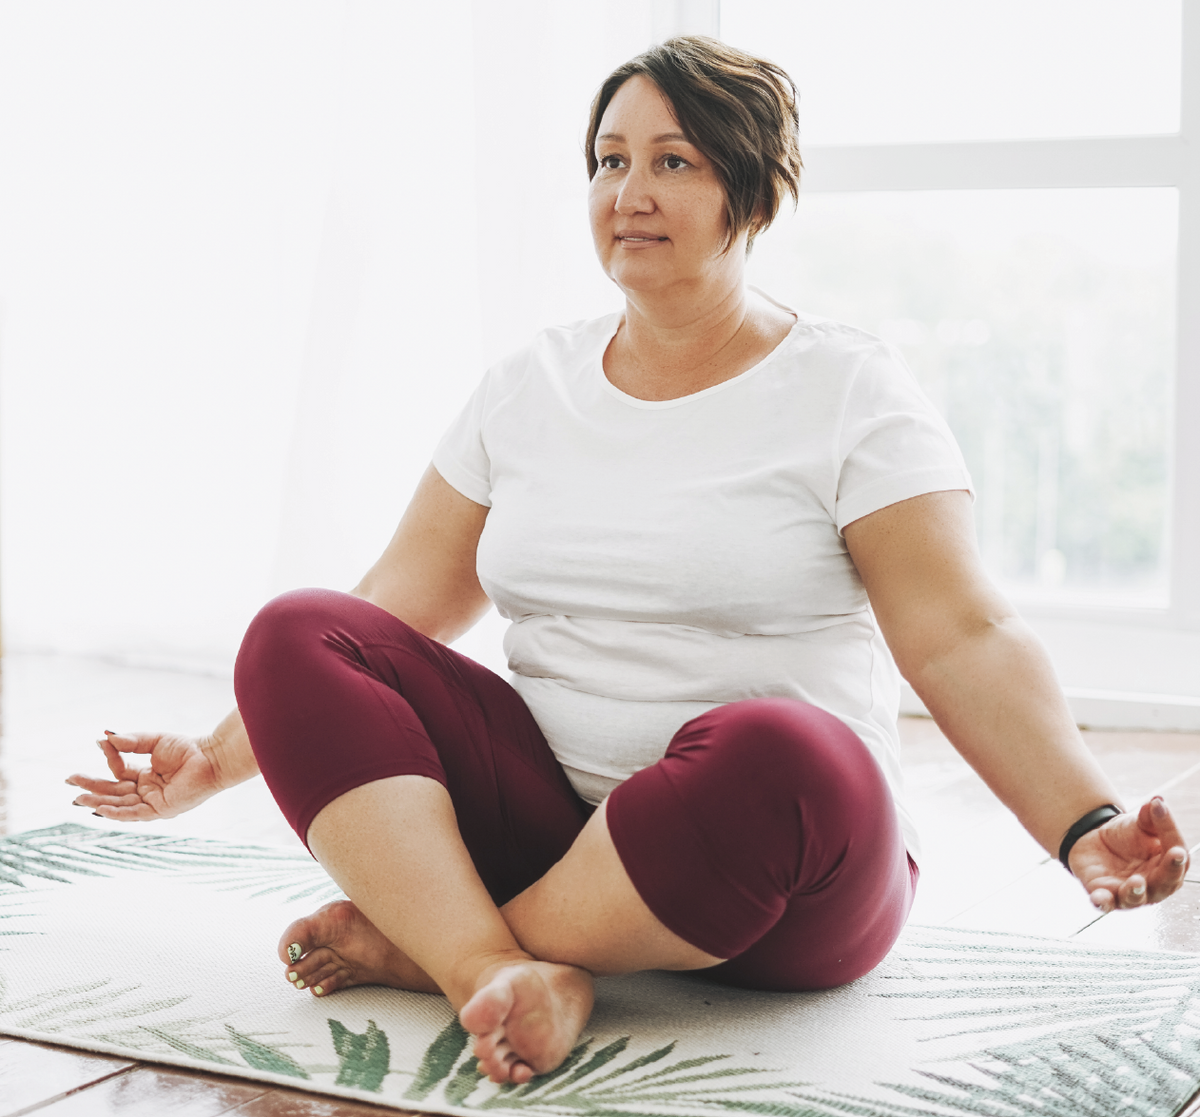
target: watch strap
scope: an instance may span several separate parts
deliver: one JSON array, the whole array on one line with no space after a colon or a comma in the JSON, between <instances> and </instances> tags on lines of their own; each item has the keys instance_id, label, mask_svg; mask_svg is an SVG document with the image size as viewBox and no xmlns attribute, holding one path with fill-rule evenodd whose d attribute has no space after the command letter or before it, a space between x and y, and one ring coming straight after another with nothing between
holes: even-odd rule
<instances>
[{"instance_id":1,"label":"watch strap","mask_svg":"<svg viewBox=\"0 0 1200 1117\"><path fill-rule=\"evenodd\" d=\"M1113 804L1106 804L1091 811L1084 815L1069 828L1061 843L1058 856L1061 863L1070 871L1068 859L1072 848L1083 835L1103 825L1111 818L1124 813Z\"/></svg>"}]
</instances>

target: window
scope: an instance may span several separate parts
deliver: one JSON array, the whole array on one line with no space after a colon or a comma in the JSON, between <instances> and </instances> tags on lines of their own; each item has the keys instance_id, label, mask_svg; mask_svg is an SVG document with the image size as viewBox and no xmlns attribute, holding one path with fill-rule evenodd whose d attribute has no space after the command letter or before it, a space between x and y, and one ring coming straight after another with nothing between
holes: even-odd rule
<instances>
[{"instance_id":1,"label":"window","mask_svg":"<svg viewBox=\"0 0 1200 1117\"><path fill-rule=\"evenodd\" d=\"M1200 324L1194 321L1200 286L1200 160L1184 140L1200 123L1200 21L1177 0L1039 0L969 5L943 0L894 5L875 0L722 0L721 37L781 62L799 85L806 172L799 209L759 240L750 264L751 281L796 306L862 326L895 342L953 426L975 477L980 543L989 569L1046 638L1069 688L1200 696L1200 437Z\"/></svg>"}]
</instances>

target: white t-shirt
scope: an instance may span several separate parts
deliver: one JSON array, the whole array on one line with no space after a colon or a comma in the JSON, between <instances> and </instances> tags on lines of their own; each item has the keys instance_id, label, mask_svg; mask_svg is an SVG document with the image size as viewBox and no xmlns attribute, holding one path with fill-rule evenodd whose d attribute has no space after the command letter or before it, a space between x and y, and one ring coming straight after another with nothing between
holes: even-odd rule
<instances>
[{"instance_id":1,"label":"white t-shirt","mask_svg":"<svg viewBox=\"0 0 1200 1117\"><path fill-rule=\"evenodd\" d=\"M594 803L626 777L658 760L681 724L718 705L750 697L791 696L827 709L857 733L881 765L894 795L908 848L916 855L916 833L903 802L897 729L899 678L841 534L844 525L888 505L931 491L972 488L956 441L896 351L865 331L803 315L771 355L739 376L684 398L651 402L631 397L607 381L601 359L622 318L616 314L541 332L529 345L492 368L438 446L432 461L442 478L471 500L491 508L478 546L477 567L482 587L510 624L504 642L513 681L580 794Z\"/></svg>"}]
</instances>

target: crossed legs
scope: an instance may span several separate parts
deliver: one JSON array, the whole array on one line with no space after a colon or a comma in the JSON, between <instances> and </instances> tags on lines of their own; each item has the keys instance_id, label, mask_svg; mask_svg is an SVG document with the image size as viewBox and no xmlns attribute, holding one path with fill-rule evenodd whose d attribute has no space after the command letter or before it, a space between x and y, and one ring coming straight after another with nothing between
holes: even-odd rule
<instances>
[{"instance_id":1,"label":"crossed legs","mask_svg":"<svg viewBox=\"0 0 1200 1117\"><path fill-rule=\"evenodd\" d=\"M310 848L354 903L334 904L286 929L280 943L281 960L288 961L287 946L298 942L307 953L288 972L323 996L349 984L374 983L429 992L444 992L466 1028L474 1034L481 1069L497 1080L523 1081L558 1064L570 1051L592 1008L592 975L653 968L692 969L720 962L675 936L655 918L630 884L607 834L602 810L594 814L564 857L540 881L499 909L483 886L458 833L454 811L444 787L425 777L396 775L344 793L318 814L308 833Z\"/></svg>"},{"instance_id":2,"label":"crossed legs","mask_svg":"<svg viewBox=\"0 0 1200 1117\"><path fill-rule=\"evenodd\" d=\"M858 770L866 750L839 721L798 703L772 700L726 706L685 726L663 762L629 780L594 814L574 795L523 704L504 682L358 598L304 590L271 603L250 627L237 668L238 699L261 767L285 814L352 902L329 906L286 929L279 949L298 942L304 955L287 970L294 983L323 996L349 984L374 983L445 994L475 1038L481 1069L495 1079L521 1082L562 1062L585 1024L592 1005L592 975L647 969L704 969L739 983L786 989L838 983L872 967L891 944L911 902L911 884L883 781L875 767L863 800L877 830L864 841L810 840L804 853L806 811L791 803L744 802L728 781L740 764L765 785L845 780L836 761L848 742L837 739L794 772L796 717L809 720L820 733L846 734ZM822 953L803 941L804 919L787 919L794 900L832 907L870 861L873 892L840 918L875 928L852 958L817 974L797 972L791 958ZM747 811L762 817L754 848L722 853ZM647 826L664 828L672 840L647 847ZM848 800L833 806L833 815L858 812ZM771 931L782 923L786 939L771 948ZM785 865L770 851L785 848Z\"/></svg>"}]
</instances>

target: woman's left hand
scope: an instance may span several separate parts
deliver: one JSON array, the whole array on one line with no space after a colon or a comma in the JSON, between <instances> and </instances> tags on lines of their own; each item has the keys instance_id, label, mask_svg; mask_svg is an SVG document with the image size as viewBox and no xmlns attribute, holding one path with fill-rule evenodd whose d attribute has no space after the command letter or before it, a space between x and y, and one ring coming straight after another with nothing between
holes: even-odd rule
<instances>
[{"instance_id":1,"label":"woman's left hand","mask_svg":"<svg viewBox=\"0 0 1200 1117\"><path fill-rule=\"evenodd\" d=\"M1182 884L1189 862L1186 844L1162 798L1157 796L1141 806L1139 812L1122 814L1079 838L1068 856L1071 870L1087 891L1093 904L1103 912L1158 902L1175 892Z\"/></svg>"}]
</instances>

